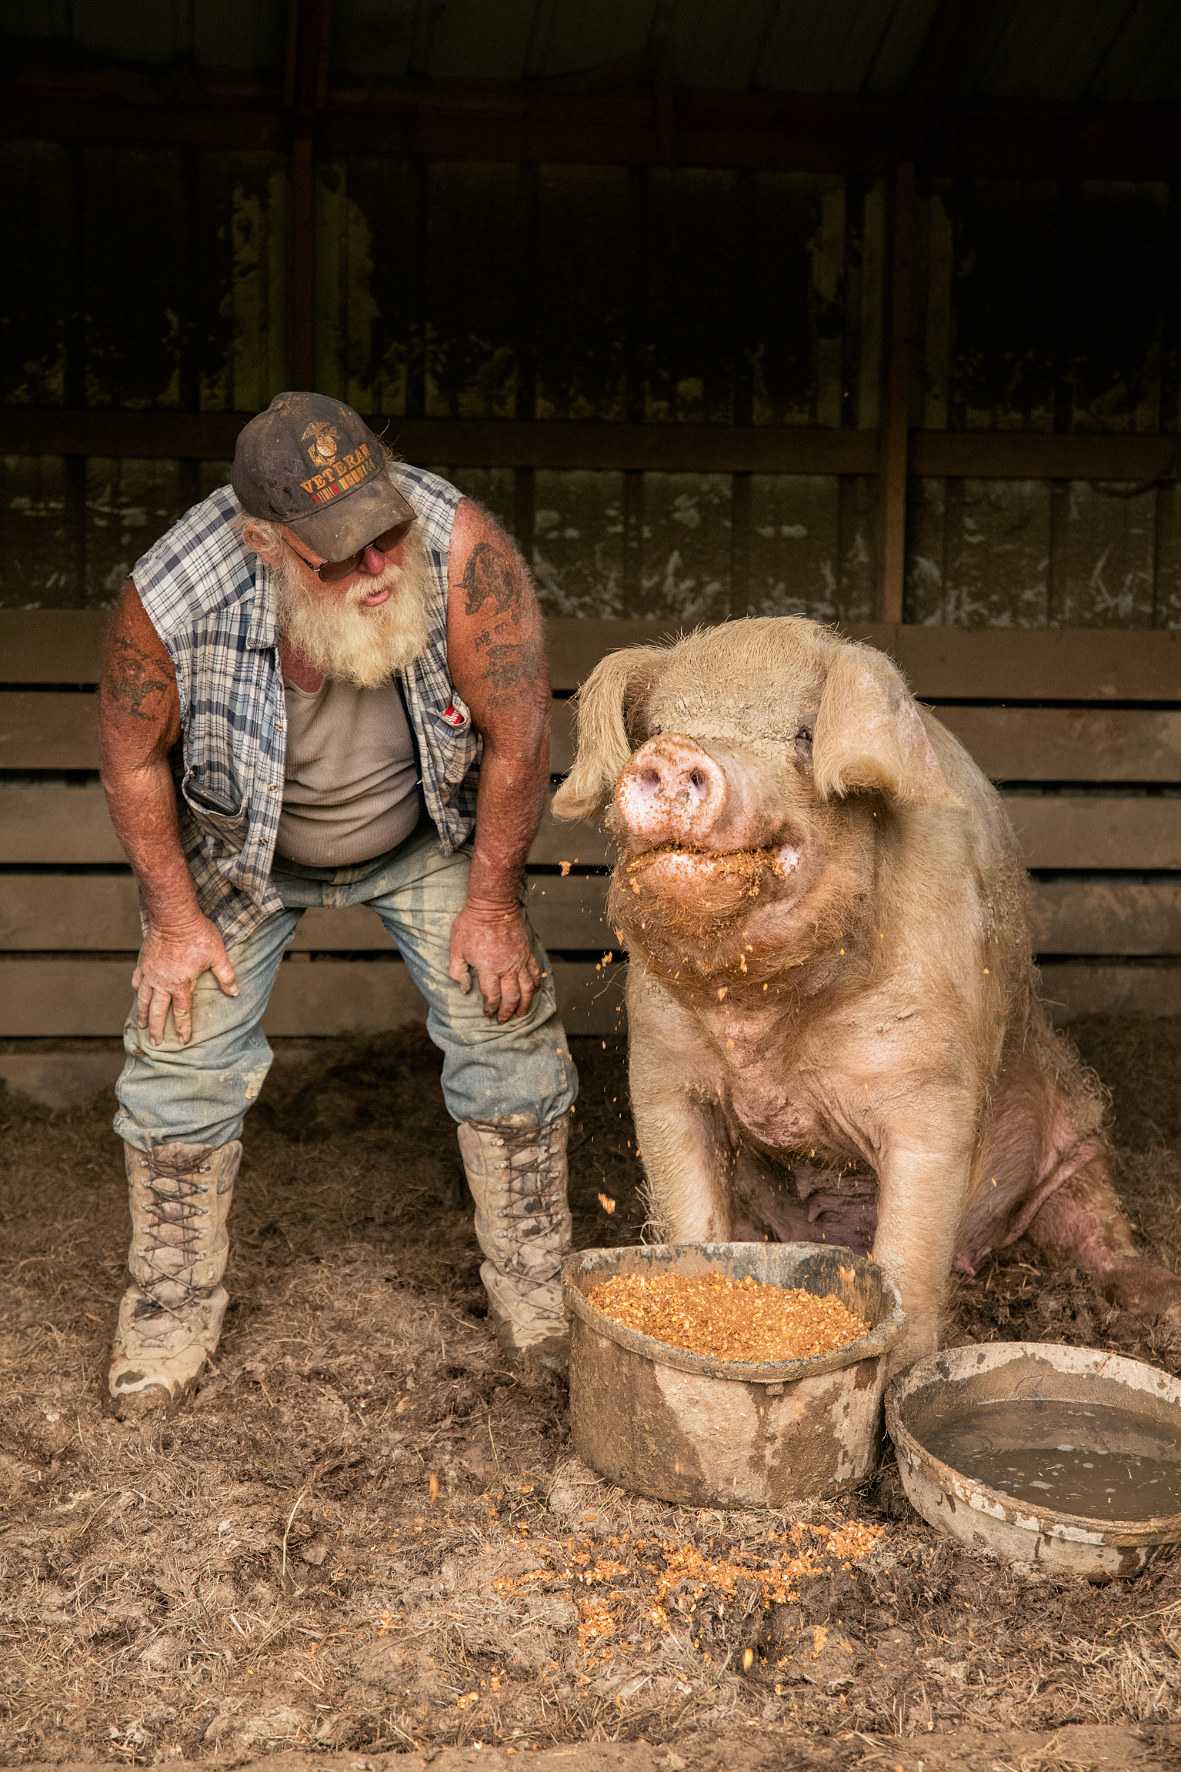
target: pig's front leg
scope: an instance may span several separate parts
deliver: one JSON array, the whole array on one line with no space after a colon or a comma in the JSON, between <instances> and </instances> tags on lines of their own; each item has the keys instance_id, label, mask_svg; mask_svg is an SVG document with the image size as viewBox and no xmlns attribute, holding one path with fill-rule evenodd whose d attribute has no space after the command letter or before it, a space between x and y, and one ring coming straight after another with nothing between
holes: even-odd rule
<instances>
[{"instance_id":1,"label":"pig's front leg","mask_svg":"<svg viewBox=\"0 0 1181 1772\"><path fill-rule=\"evenodd\" d=\"M963 1123L970 1132L932 1129L927 1140L917 1136L913 1124L905 1133L887 1137L879 1164L878 1222L872 1256L898 1284L907 1316L907 1336L891 1359L891 1370L899 1370L938 1347L941 1311L956 1250L957 1233L969 1189L974 1147L974 1116L970 1103L963 1106Z\"/></svg>"},{"instance_id":2,"label":"pig's front leg","mask_svg":"<svg viewBox=\"0 0 1181 1772\"><path fill-rule=\"evenodd\" d=\"M631 1102L639 1152L645 1173L653 1228L667 1242L730 1241L732 1226L730 1187L735 1157L721 1117L710 1100L695 1021L633 962L629 969L628 998Z\"/></svg>"}]
</instances>

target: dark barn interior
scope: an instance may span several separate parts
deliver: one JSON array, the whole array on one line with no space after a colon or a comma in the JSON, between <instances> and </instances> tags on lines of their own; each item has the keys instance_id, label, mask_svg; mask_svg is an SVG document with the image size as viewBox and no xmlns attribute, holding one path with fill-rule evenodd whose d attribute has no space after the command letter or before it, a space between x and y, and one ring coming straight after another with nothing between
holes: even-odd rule
<instances>
[{"instance_id":1,"label":"dark barn interior","mask_svg":"<svg viewBox=\"0 0 1181 1772\"><path fill-rule=\"evenodd\" d=\"M314 388L355 405L405 460L434 469L495 513L531 564L551 639L555 781L570 767L572 693L614 646L743 615L805 614L883 646L1003 792L1032 876L1035 942L1047 998L1109 1090L1126 1201L1144 1239L1176 1267L1181 1001L1181 10L1161 0L377 0L0 0L5 285L0 364L7 437L0 529L0 1063L6 1131L3 1485L11 1511L0 1531L0 1759L9 1764L220 1758L398 1753L579 1750L578 1767L1165 1765L1181 1748L1181 1585L1168 1562L1138 1583L1091 1590L976 1564L923 1529L889 1478L814 1517L886 1528L877 1562L802 1575L790 1598L767 1600L767 1520L635 1503L571 1458L561 1396L512 1385L488 1340L462 1181L417 993L379 924L364 908L308 913L282 966L265 1025L279 1057L248 1134L231 1316L217 1366L182 1425L131 1430L99 1402L125 1229L110 1097L139 931L135 887L99 787L94 708L108 614L136 559L192 504L226 482L239 428L282 388ZM605 919L606 838L546 818L529 861L528 894L584 1080L574 1174L576 1241L635 1241L645 1217L627 1110L620 943ZM1181 1372L1181 1339L1133 1331L1074 1274L1047 1276L1021 1244L956 1296L956 1339L1043 1338L1120 1347ZM581 1584L588 1568L626 1595L609 1630ZM672 1579L689 1551L716 1560L694 1589Z\"/></svg>"}]
</instances>

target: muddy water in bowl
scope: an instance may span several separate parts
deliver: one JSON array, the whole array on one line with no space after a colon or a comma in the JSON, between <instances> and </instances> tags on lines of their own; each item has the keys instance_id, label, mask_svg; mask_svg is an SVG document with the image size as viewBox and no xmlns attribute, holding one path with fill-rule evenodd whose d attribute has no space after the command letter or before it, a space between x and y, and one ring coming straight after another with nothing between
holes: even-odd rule
<instances>
[{"instance_id":1,"label":"muddy water in bowl","mask_svg":"<svg viewBox=\"0 0 1181 1772\"><path fill-rule=\"evenodd\" d=\"M984 1555L1101 1580L1135 1575L1181 1539L1181 1381L1147 1364L1102 1350L1033 1343L993 1343L954 1348L922 1358L892 1382L886 1400L887 1429L894 1442L902 1485L914 1508L932 1524Z\"/></svg>"},{"instance_id":2,"label":"muddy water in bowl","mask_svg":"<svg viewBox=\"0 0 1181 1772\"><path fill-rule=\"evenodd\" d=\"M1129 1410L1034 1399L1025 1403L998 1400L946 1421L926 1434L925 1445L938 1459L975 1480L1016 1499L1067 1514L1135 1520L1181 1512L1181 1436L1151 1429L1141 1416Z\"/></svg>"}]
</instances>

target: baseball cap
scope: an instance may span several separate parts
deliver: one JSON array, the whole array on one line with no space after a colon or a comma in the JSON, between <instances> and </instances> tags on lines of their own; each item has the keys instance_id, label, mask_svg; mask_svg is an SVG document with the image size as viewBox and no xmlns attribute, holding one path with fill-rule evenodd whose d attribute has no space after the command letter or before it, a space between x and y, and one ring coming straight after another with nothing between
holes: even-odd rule
<instances>
[{"instance_id":1,"label":"baseball cap","mask_svg":"<svg viewBox=\"0 0 1181 1772\"><path fill-rule=\"evenodd\" d=\"M345 560L385 531L415 518L415 512L395 486L380 440L353 409L337 400L311 392L283 392L244 426L238 437L231 477L232 488L246 512L257 519L285 524L325 561Z\"/></svg>"}]
</instances>

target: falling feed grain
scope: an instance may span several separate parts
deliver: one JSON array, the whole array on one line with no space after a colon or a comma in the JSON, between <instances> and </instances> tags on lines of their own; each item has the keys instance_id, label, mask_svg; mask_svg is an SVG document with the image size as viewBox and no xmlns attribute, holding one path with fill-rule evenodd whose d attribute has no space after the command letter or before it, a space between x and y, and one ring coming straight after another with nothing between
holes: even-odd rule
<instances>
[{"instance_id":1,"label":"falling feed grain","mask_svg":"<svg viewBox=\"0 0 1181 1772\"><path fill-rule=\"evenodd\" d=\"M803 1289L787 1289L760 1282L749 1276L737 1281L715 1273L694 1279L679 1273L660 1274L617 1274L597 1284L588 1294L591 1303L623 1326L685 1351L724 1361L772 1362L813 1357L843 1348L868 1333L870 1324L855 1317L836 1296L819 1297Z\"/></svg>"}]
</instances>

